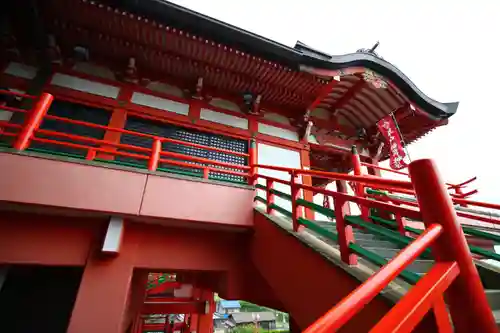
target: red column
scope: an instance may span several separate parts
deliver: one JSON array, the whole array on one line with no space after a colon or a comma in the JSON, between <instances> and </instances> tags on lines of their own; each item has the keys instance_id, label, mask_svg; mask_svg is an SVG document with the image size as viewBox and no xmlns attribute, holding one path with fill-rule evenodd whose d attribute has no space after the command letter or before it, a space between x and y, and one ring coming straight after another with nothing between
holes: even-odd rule
<instances>
[{"instance_id":1,"label":"red column","mask_svg":"<svg viewBox=\"0 0 500 333\"><path fill-rule=\"evenodd\" d=\"M257 164L257 150L256 143L255 139L251 139L249 145L249 161L248 163L251 168L249 172L249 177L248 181L249 185L253 185L257 182L255 181L257 180L255 176L257 172L257 168L252 167Z\"/></svg>"},{"instance_id":2,"label":"red column","mask_svg":"<svg viewBox=\"0 0 500 333\"><path fill-rule=\"evenodd\" d=\"M142 320L140 320L140 311L144 303L146 296L147 291L146 288L148 277L148 272L143 270L136 270L133 274L131 285L131 290L129 295L126 324L125 327L129 327L133 322L134 327L138 327Z\"/></svg>"},{"instance_id":3,"label":"red column","mask_svg":"<svg viewBox=\"0 0 500 333\"><path fill-rule=\"evenodd\" d=\"M27 119L24 124L15 142L14 143L13 148L19 150L24 150L28 148L30 140L33 136L35 131L39 128L53 100L53 96L47 93L42 93L39 98L34 107L29 114Z\"/></svg>"},{"instance_id":4,"label":"red column","mask_svg":"<svg viewBox=\"0 0 500 333\"><path fill-rule=\"evenodd\" d=\"M127 111L121 108L117 108L113 110L108 126L108 127L113 128L122 129L125 127L127 116ZM121 106L125 106L131 99L133 94L133 90L129 88L125 87L126 88L121 88L117 99ZM123 133L107 130L104 136L104 141L112 143L120 143L121 135ZM96 156L101 159L112 160L116 159L114 154L113 154L100 153ZM117 150L114 146L110 146L102 145L107 151L114 152Z\"/></svg>"},{"instance_id":5,"label":"red column","mask_svg":"<svg viewBox=\"0 0 500 333\"><path fill-rule=\"evenodd\" d=\"M198 315L198 328L197 333L213 333L213 314L215 310L214 293L208 290L202 290L202 300L207 301L208 303L208 309L207 313Z\"/></svg>"},{"instance_id":6,"label":"red column","mask_svg":"<svg viewBox=\"0 0 500 333\"><path fill-rule=\"evenodd\" d=\"M139 239L131 232L125 231L119 256L103 258L99 252L100 244L90 254L84 271L75 303L67 332L72 333L104 332L109 333L123 333L125 329L127 310L127 306L133 273L133 262Z\"/></svg>"},{"instance_id":7,"label":"red column","mask_svg":"<svg viewBox=\"0 0 500 333\"><path fill-rule=\"evenodd\" d=\"M153 142L151 154L150 159L148 163L148 170L153 171L155 171L158 167L160 158L161 158L160 154L162 149L162 143L160 139L155 139Z\"/></svg>"},{"instance_id":8,"label":"red column","mask_svg":"<svg viewBox=\"0 0 500 333\"><path fill-rule=\"evenodd\" d=\"M352 162L354 170L354 175L358 175L358 176L363 174L362 169L361 161L356 146L352 146ZM363 185L361 184L357 184L355 185L356 195L360 197L364 197L365 195L364 194L365 190ZM366 206L362 206L360 205L361 214L364 220L368 220L369 216L369 210Z\"/></svg>"},{"instance_id":9,"label":"red column","mask_svg":"<svg viewBox=\"0 0 500 333\"><path fill-rule=\"evenodd\" d=\"M300 154L301 158L302 169L310 170L311 165L310 164L310 154L309 150L303 149L302 149ZM314 220L315 216L314 211L308 208L305 208L305 218L310 220ZM310 191L303 191L304 200L308 201L313 202L314 198L313 200L314 194ZM312 177L307 175L302 175L302 183L309 186L312 186Z\"/></svg>"},{"instance_id":10,"label":"red column","mask_svg":"<svg viewBox=\"0 0 500 333\"><path fill-rule=\"evenodd\" d=\"M460 269L460 273L450 286L446 292L450 312L456 332L474 332L489 333L498 332L492 312L490 308L477 270L474 264L465 238L457 217L450 197L433 161L428 159L424 159L410 163L409 170L422 214L425 226L429 227L432 223L438 223L443 226L444 232L435 242L432 250L436 261L456 261Z\"/></svg>"}]
</instances>

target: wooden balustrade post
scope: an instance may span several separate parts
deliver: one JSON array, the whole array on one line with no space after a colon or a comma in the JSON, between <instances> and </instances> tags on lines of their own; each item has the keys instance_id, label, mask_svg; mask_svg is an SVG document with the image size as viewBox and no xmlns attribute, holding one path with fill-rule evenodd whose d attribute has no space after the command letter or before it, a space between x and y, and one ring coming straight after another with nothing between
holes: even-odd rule
<instances>
[{"instance_id":1,"label":"wooden balustrade post","mask_svg":"<svg viewBox=\"0 0 500 333\"><path fill-rule=\"evenodd\" d=\"M257 171L255 165L257 165L257 151L255 138L250 140L249 151L249 166L250 166L248 182L250 186L255 184L257 179L256 178Z\"/></svg>"},{"instance_id":2,"label":"wooden balustrade post","mask_svg":"<svg viewBox=\"0 0 500 333\"><path fill-rule=\"evenodd\" d=\"M158 139L154 139L150 159L148 165L148 170L153 171L157 169L159 163L161 150L162 148L162 144L161 140L157 138Z\"/></svg>"},{"instance_id":3,"label":"wooden balustrade post","mask_svg":"<svg viewBox=\"0 0 500 333\"><path fill-rule=\"evenodd\" d=\"M362 170L362 166L359 154L355 145L353 145L351 150L352 154L351 155L354 175L358 176L362 176L363 174ZM365 186L362 184L356 183L355 186L355 191L357 196L364 198L365 196ZM361 213L362 218L366 221L369 221L369 208L361 205L359 205L359 206Z\"/></svg>"},{"instance_id":4,"label":"wooden balustrade post","mask_svg":"<svg viewBox=\"0 0 500 333\"><path fill-rule=\"evenodd\" d=\"M93 161L96 157L96 153L95 149L90 148L87 152L86 157L85 159L89 161Z\"/></svg>"},{"instance_id":5,"label":"wooden balustrade post","mask_svg":"<svg viewBox=\"0 0 500 333\"><path fill-rule=\"evenodd\" d=\"M296 175L295 171L290 171L291 181L291 192L292 214L292 219L293 231L297 232L299 228L299 223L297 218L301 216L300 212L300 208L297 203L297 197L298 199L300 193L300 189L297 185L296 180L297 175Z\"/></svg>"},{"instance_id":6,"label":"wooden balustrade post","mask_svg":"<svg viewBox=\"0 0 500 333\"><path fill-rule=\"evenodd\" d=\"M429 159L423 159L412 162L409 166L410 175L426 229L434 223L442 224L443 232L433 245L432 252L437 262L451 262L456 261L460 270L459 274L446 291L447 301L456 332L474 332L489 333L498 332L493 314L490 308L475 265L461 227L457 219L452 201L433 161Z\"/></svg>"},{"instance_id":7,"label":"wooden balustrade post","mask_svg":"<svg viewBox=\"0 0 500 333\"><path fill-rule=\"evenodd\" d=\"M274 182L272 180L266 179L266 193L267 205L266 210L267 214L272 214L273 210L271 207L272 204L274 204L274 198L275 198L274 194L271 193L271 190L273 187Z\"/></svg>"},{"instance_id":8,"label":"wooden balustrade post","mask_svg":"<svg viewBox=\"0 0 500 333\"><path fill-rule=\"evenodd\" d=\"M28 115L24 123L18 136L13 145L13 148L17 150L24 150L28 148L31 139L34 135L34 132L38 129L42 122L44 117L47 113L53 100L53 95L46 93L42 93L32 109Z\"/></svg>"},{"instance_id":9,"label":"wooden balustrade post","mask_svg":"<svg viewBox=\"0 0 500 333\"><path fill-rule=\"evenodd\" d=\"M357 257L349 248L349 244L354 241L354 236L352 226L346 223L345 218L348 202L339 198L335 198L334 201L335 216L336 224L336 228L338 236L338 240L341 256L342 261L350 265L357 265Z\"/></svg>"}]
</instances>

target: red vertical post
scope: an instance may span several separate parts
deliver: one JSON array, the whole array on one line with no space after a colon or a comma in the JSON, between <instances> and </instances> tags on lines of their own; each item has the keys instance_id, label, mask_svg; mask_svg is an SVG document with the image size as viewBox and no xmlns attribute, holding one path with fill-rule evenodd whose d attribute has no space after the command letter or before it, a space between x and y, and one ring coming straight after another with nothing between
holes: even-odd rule
<instances>
[{"instance_id":1,"label":"red vertical post","mask_svg":"<svg viewBox=\"0 0 500 333\"><path fill-rule=\"evenodd\" d=\"M204 168L203 171L203 178L205 179L209 179L209 170L208 168Z\"/></svg>"},{"instance_id":2,"label":"red vertical post","mask_svg":"<svg viewBox=\"0 0 500 333\"><path fill-rule=\"evenodd\" d=\"M274 194L271 193L271 190L273 187L274 182L272 180L266 179L266 192L267 206L266 210L267 214L271 214L273 210L271 207L271 206L274 202Z\"/></svg>"},{"instance_id":3,"label":"red vertical post","mask_svg":"<svg viewBox=\"0 0 500 333\"><path fill-rule=\"evenodd\" d=\"M159 162L161 150L162 149L161 144L162 144L160 139L154 139L152 149L152 151L148 165L148 170L153 171L157 169Z\"/></svg>"},{"instance_id":4,"label":"red vertical post","mask_svg":"<svg viewBox=\"0 0 500 333\"><path fill-rule=\"evenodd\" d=\"M353 233L352 226L347 224L344 218L346 214L345 207L347 203L346 201L334 197L334 206L335 212L336 228L338 235L338 241L341 254L341 260L350 265L354 265L357 264L357 257L349 248L349 244L354 241L354 237Z\"/></svg>"},{"instance_id":5,"label":"red vertical post","mask_svg":"<svg viewBox=\"0 0 500 333\"><path fill-rule=\"evenodd\" d=\"M86 160L93 161L96 157L96 151L93 149L88 149L86 156Z\"/></svg>"},{"instance_id":6,"label":"red vertical post","mask_svg":"<svg viewBox=\"0 0 500 333\"><path fill-rule=\"evenodd\" d=\"M362 170L362 166L359 154L355 145L353 145L352 148L352 159L353 169L354 175L355 175L359 176L363 174ZM364 187L362 184L356 183L355 187L356 193L356 195L360 197L364 197ZM369 217L369 211L368 207L367 207L360 205L361 214L363 219L367 221L368 221Z\"/></svg>"},{"instance_id":7,"label":"red vertical post","mask_svg":"<svg viewBox=\"0 0 500 333\"><path fill-rule=\"evenodd\" d=\"M29 143L35 132L41 124L53 100L53 95L46 93L42 93L36 103L32 109L19 134L15 142L14 143L13 148L19 150L24 150L29 147Z\"/></svg>"},{"instance_id":8,"label":"red vertical post","mask_svg":"<svg viewBox=\"0 0 500 333\"><path fill-rule=\"evenodd\" d=\"M297 181L296 177L297 177L296 173L293 171L290 172L291 182L291 192L292 214L292 219L293 231L298 231L299 225L298 221L298 217L301 216L300 209L300 208L297 204L297 197L298 199L300 193L300 189L296 182Z\"/></svg>"},{"instance_id":9,"label":"red vertical post","mask_svg":"<svg viewBox=\"0 0 500 333\"><path fill-rule=\"evenodd\" d=\"M251 139L250 141L249 148L249 166L250 168L248 181L249 185L254 185L256 181L256 175L257 171L255 167L254 167L257 163L257 151L255 139Z\"/></svg>"},{"instance_id":10,"label":"red vertical post","mask_svg":"<svg viewBox=\"0 0 500 333\"><path fill-rule=\"evenodd\" d=\"M456 332L477 332L488 333L498 332L493 314L489 305L477 270L474 264L465 238L461 227L459 223L450 197L433 161L428 159L423 159L412 162L409 167L410 174L425 226L429 227L432 223L440 223L443 227L444 231L434 244L432 250L436 261L447 262L456 261L460 269L460 273L446 291L447 301Z\"/></svg>"}]
</instances>

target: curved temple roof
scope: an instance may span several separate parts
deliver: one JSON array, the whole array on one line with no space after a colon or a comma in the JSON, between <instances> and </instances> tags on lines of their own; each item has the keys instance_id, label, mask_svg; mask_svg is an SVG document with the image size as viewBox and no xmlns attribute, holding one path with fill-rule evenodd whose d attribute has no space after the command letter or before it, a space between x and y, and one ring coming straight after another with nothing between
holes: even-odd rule
<instances>
[{"instance_id":1,"label":"curved temple roof","mask_svg":"<svg viewBox=\"0 0 500 333\"><path fill-rule=\"evenodd\" d=\"M125 9L140 15L144 15L167 23L179 28L242 50L296 69L320 74L324 77L336 71L352 67L363 67L371 70L381 75L398 88L404 95L408 97L409 101L434 119L447 119L456 112L459 103L441 103L424 94L408 77L396 67L390 63L371 53L360 52L335 56L329 55L311 48L300 42L293 48L281 44L177 5L166 1L158 0L105 0L102 1Z\"/></svg>"}]
</instances>

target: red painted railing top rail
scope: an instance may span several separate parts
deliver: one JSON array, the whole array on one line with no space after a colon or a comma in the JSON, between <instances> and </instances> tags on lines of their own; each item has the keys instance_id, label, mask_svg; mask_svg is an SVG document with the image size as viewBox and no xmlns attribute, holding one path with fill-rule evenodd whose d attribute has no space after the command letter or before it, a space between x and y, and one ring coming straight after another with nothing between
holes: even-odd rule
<instances>
[{"instance_id":1,"label":"red painted railing top rail","mask_svg":"<svg viewBox=\"0 0 500 333\"><path fill-rule=\"evenodd\" d=\"M454 190L455 192L452 196L463 199L468 197L474 194L478 193L478 190L473 190L463 194L462 189L467 185L478 179L477 177L473 177L459 184L445 183L448 187L449 190ZM360 165L392 173L409 177L408 173L379 166L379 165L372 164L365 162L359 161Z\"/></svg>"},{"instance_id":2,"label":"red painted railing top rail","mask_svg":"<svg viewBox=\"0 0 500 333\"><path fill-rule=\"evenodd\" d=\"M433 224L413 242L403 250L387 264L352 292L334 307L304 331L304 333L318 333L335 332L343 326L369 302L373 299L429 246L434 242L443 231L443 227L437 224Z\"/></svg>"},{"instance_id":3,"label":"red painted railing top rail","mask_svg":"<svg viewBox=\"0 0 500 333\"><path fill-rule=\"evenodd\" d=\"M411 182L398 180L387 179L366 175L362 176L350 175L343 173L326 172L322 171L299 169L257 164L253 167L264 169L268 169L293 173L296 175L307 175L317 177L325 178L333 180L340 180L351 181L373 186L379 186L391 188L396 189L413 189Z\"/></svg>"},{"instance_id":4,"label":"red painted railing top rail","mask_svg":"<svg viewBox=\"0 0 500 333\"><path fill-rule=\"evenodd\" d=\"M13 91L0 89L0 94L7 95L8 95L25 98L31 99L35 99L38 97L36 96L30 95Z\"/></svg>"}]
</instances>

